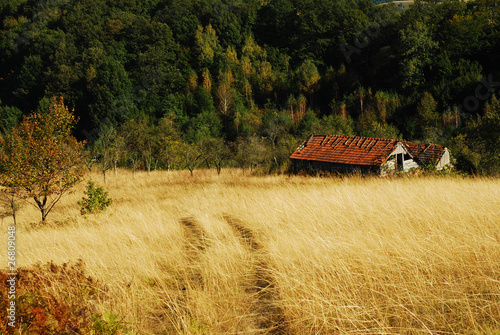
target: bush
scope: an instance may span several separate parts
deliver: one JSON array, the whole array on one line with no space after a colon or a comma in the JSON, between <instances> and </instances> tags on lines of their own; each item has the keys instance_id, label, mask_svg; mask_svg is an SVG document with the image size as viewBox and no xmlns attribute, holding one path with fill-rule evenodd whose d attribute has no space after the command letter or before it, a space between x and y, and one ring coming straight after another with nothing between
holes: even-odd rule
<instances>
[{"instance_id":1,"label":"bush","mask_svg":"<svg viewBox=\"0 0 500 335\"><path fill-rule=\"evenodd\" d=\"M134 334L133 329L125 324L117 315L107 312L102 315L94 305L95 301L99 301L107 298L108 286L86 274L84 261L79 260L75 263L66 263L58 265L51 262L43 265L39 263L28 268L24 267L19 268L15 276L9 274L6 270L0 269L0 281L6 284L14 277L16 282L15 305L15 327L8 326L7 321L0 323L0 334L25 334L29 335L60 334L88 334L105 335ZM7 289L2 289L0 293L0 319L10 321L7 317L11 301Z\"/></svg>"},{"instance_id":2,"label":"bush","mask_svg":"<svg viewBox=\"0 0 500 335\"><path fill-rule=\"evenodd\" d=\"M105 210L109 206L110 206L113 200L108 197L108 193L100 186L89 180L87 187L87 189L84 193L87 197L83 197L81 201L78 201L78 203L81 207L81 215L92 214L96 214Z\"/></svg>"}]
</instances>

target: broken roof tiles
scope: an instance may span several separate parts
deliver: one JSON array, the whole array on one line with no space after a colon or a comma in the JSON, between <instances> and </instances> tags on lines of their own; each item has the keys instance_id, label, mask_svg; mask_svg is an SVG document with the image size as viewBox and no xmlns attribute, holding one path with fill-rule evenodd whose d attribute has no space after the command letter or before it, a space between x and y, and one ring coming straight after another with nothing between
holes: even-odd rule
<instances>
[{"instance_id":1,"label":"broken roof tiles","mask_svg":"<svg viewBox=\"0 0 500 335\"><path fill-rule=\"evenodd\" d=\"M294 159L317 161L341 164L371 166L375 166L383 164L389 157L396 147L397 143L401 143L412 157L420 164L428 164L436 161L440 158L444 151L444 147L432 144L417 144L410 142L398 140L364 137L358 137L331 135L326 136L322 135L313 135L293 152L289 158Z\"/></svg>"}]
</instances>

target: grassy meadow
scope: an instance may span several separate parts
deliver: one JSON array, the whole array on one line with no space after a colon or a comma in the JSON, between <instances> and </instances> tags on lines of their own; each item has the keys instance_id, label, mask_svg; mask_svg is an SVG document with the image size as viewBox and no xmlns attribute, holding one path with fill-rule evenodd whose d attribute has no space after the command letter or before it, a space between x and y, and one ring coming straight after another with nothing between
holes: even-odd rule
<instances>
[{"instance_id":1,"label":"grassy meadow","mask_svg":"<svg viewBox=\"0 0 500 335\"><path fill-rule=\"evenodd\" d=\"M18 214L18 262L22 268L49 262L60 264L83 259L86 274L104 287L91 303L100 314L114 313L137 334L500 334L500 179L444 177L360 178L318 178L294 176L244 176L240 170L223 170L219 177L215 171L197 170L191 178L188 171L137 173L134 180L130 171L119 170L117 175L109 173L105 187L113 201L112 207L100 214L82 217L76 203L83 195L85 182L63 198L49 216L52 226L34 228L31 223L39 222L39 213L34 207L24 206ZM48 281L45 290L68 292L63 284ZM1 240L6 241L9 218L4 220ZM96 172L90 177L103 186L102 177ZM0 262L8 264L4 252Z\"/></svg>"}]
</instances>

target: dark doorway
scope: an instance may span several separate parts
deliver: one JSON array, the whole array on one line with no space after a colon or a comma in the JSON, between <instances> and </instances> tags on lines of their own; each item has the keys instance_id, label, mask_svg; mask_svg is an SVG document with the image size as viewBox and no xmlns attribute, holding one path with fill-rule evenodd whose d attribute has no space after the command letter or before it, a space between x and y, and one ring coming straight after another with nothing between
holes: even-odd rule
<instances>
[{"instance_id":1,"label":"dark doorway","mask_svg":"<svg viewBox=\"0 0 500 335\"><path fill-rule=\"evenodd\" d=\"M398 154L397 155L397 166L398 170L404 170L404 157L402 153Z\"/></svg>"}]
</instances>

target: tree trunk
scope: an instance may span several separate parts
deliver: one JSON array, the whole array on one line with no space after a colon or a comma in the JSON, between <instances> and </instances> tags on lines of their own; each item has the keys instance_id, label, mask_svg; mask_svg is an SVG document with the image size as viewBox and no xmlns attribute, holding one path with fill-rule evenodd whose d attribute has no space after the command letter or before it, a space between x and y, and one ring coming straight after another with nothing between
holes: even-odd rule
<instances>
[{"instance_id":1,"label":"tree trunk","mask_svg":"<svg viewBox=\"0 0 500 335\"><path fill-rule=\"evenodd\" d=\"M42 209L41 207L42 223L46 223L46 220L47 212L45 207L43 207Z\"/></svg>"},{"instance_id":2,"label":"tree trunk","mask_svg":"<svg viewBox=\"0 0 500 335\"><path fill-rule=\"evenodd\" d=\"M104 182L105 185L106 183L106 170L102 170Z\"/></svg>"},{"instance_id":3,"label":"tree trunk","mask_svg":"<svg viewBox=\"0 0 500 335\"><path fill-rule=\"evenodd\" d=\"M17 226L16 217L16 212L18 208L16 203L16 199L14 195L12 194L10 194L9 197L9 204L11 211L11 213L13 218L14 224L15 225ZM2 217L2 221L3 223L3 219Z\"/></svg>"},{"instance_id":4,"label":"tree trunk","mask_svg":"<svg viewBox=\"0 0 500 335\"><path fill-rule=\"evenodd\" d=\"M45 196L44 195L43 200L41 200L36 197L34 199L41 212L42 219L42 223L44 223L46 222L46 218L48 214L46 206L47 201L47 197Z\"/></svg>"}]
</instances>

